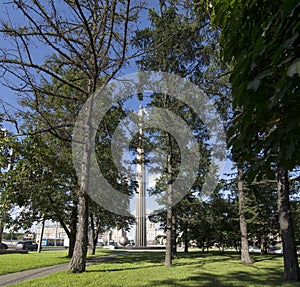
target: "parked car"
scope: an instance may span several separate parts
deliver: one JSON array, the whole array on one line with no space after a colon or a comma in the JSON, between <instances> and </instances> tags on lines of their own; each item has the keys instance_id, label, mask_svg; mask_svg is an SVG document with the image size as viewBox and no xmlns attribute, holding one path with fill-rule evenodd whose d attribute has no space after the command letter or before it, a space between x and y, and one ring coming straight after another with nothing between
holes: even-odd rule
<instances>
[{"instance_id":1,"label":"parked car","mask_svg":"<svg viewBox=\"0 0 300 287\"><path fill-rule=\"evenodd\" d=\"M251 247L250 249L249 247L249 252L261 253L261 249L260 249L256 247Z\"/></svg>"},{"instance_id":2,"label":"parked car","mask_svg":"<svg viewBox=\"0 0 300 287\"><path fill-rule=\"evenodd\" d=\"M118 249L119 247L120 246L116 243L110 243L109 248L111 250Z\"/></svg>"},{"instance_id":3,"label":"parked car","mask_svg":"<svg viewBox=\"0 0 300 287\"><path fill-rule=\"evenodd\" d=\"M69 248L69 239L70 238L66 237L64 239L64 248L67 249Z\"/></svg>"},{"instance_id":4,"label":"parked car","mask_svg":"<svg viewBox=\"0 0 300 287\"><path fill-rule=\"evenodd\" d=\"M127 247L134 247L135 246L135 242L133 241L129 241L129 244L128 242Z\"/></svg>"},{"instance_id":5,"label":"parked car","mask_svg":"<svg viewBox=\"0 0 300 287\"><path fill-rule=\"evenodd\" d=\"M8 245L4 243L1 243L1 245L0 249L8 249Z\"/></svg>"},{"instance_id":6,"label":"parked car","mask_svg":"<svg viewBox=\"0 0 300 287\"><path fill-rule=\"evenodd\" d=\"M279 254L283 254L283 249L281 248L277 250L275 250L275 253Z\"/></svg>"},{"instance_id":7,"label":"parked car","mask_svg":"<svg viewBox=\"0 0 300 287\"><path fill-rule=\"evenodd\" d=\"M270 253L283 254L283 249L279 247L274 246L270 246L268 249L268 253Z\"/></svg>"},{"instance_id":8,"label":"parked car","mask_svg":"<svg viewBox=\"0 0 300 287\"><path fill-rule=\"evenodd\" d=\"M26 250L35 251L38 249L38 245L36 243L29 241L18 241L16 245L16 249L22 250Z\"/></svg>"}]
</instances>

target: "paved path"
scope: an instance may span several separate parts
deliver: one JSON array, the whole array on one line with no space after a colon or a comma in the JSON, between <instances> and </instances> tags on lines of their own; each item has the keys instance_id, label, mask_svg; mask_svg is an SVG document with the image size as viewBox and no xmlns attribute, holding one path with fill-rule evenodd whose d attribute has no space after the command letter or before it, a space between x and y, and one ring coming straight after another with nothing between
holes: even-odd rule
<instances>
[{"instance_id":1,"label":"paved path","mask_svg":"<svg viewBox=\"0 0 300 287\"><path fill-rule=\"evenodd\" d=\"M62 271L68 269L68 267L69 263L64 263L66 264L63 264L52 266L34 269L3 275L0 276L0 287L5 286L17 283L23 281L32 279L44 276L51 274L55 272ZM126 254L128 252L121 252L123 253L118 253L106 256L92 258L87 260L87 265L93 264L110 260L118 256Z\"/></svg>"}]
</instances>

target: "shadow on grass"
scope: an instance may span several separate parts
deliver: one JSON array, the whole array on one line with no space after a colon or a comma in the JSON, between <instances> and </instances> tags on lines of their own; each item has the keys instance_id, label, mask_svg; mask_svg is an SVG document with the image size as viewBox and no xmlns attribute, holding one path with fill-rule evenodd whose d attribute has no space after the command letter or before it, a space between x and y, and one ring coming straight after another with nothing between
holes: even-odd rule
<instances>
[{"instance_id":1,"label":"shadow on grass","mask_svg":"<svg viewBox=\"0 0 300 287\"><path fill-rule=\"evenodd\" d=\"M94 262L97 264L105 263L107 269L101 269L100 265L98 270L86 270L90 273L105 272L112 272L130 270L134 270L151 268L160 266L164 266L165 253L160 251L152 251L150 252L130 252L115 258L106 261L98 262L100 263ZM177 258L173 260L173 264L172 267L178 267L188 265L194 268L199 268L204 265L211 263L224 262L228 260L233 260L238 258L238 255L236 253L232 254L221 254L223 255L212 253L206 253L204 254L196 252L190 253L179 253ZM199 259L199 261L183 262L176 259ZM138 261L142 263L142 265L137 265ZM120 268L113 268L114 265Z\"/></svg>"},{"instance_id":2,"label":"shadow on grass","mask_svg":"<svg viewBox=\"0 0 300 287\"><path fill-rule=\"evenodd\" d=\"M152 264L150 263L157 264L152 266L164 265L165 256L165 252L161 251L152 251L148 252L146 251L144 252L124 252L124 255L119 256L115 258L105 261L105 264L126 264L130 265L131 264L135 264L138 262L143 262L143 264ZM186 265L186 262L179 262L181 261L175 262L179 259L188 259L186 260L195 259L203 260L200 262L191 262L188 264L200 265L206 264L204 263L225 262L223 261L238 259L240 255L236 253L227 253L221 254L218 252L203 253L197 252L183 253L179 252L177 257L173 261L174 266ZM153 267L148 265L143 267ZM89 260L93 262L93 259ZM101 262L98 263L101 264Z\"/></svg>"},{"instance_id":3,"label":"shadow on grass","mask_svg":"<svg viewBox=\"0 0 300 287\"><path fill-rule=\"evenodd\" d=\"M120 256L110 261L106 261L106 263L110 263L114 264L117 262L123 264L121 263L133 264L138 262L151 263L163 263L164 259L165 253L160 251L153 251L149 252L130 252Z\"/></svg>"},{"instance_id":4,"label":"shadow on grass","mask_svg":"<svg viewBox=\"0 0 300 287\"><path fill-rule=\"evenodd\" d=\"M141 286L146 287L161 286L184 287L232 287L237 286L241 287L252 286L258 286L262 287L271 286L286 286L281 274L275 271L271 272L266 279L266 276L254 275L247 272L242 272L236 273L230 272L226 275L218 276L205 272L199 271L200 275L189 276L179 279L162 279L150 280L145 284L141 284ZM298 281L291 286L300 286ZM121 285L111 285L111 287L118 287Z\"/></svg>"},{"instance_id":5,"label":"shadow on grass","mask_svg":"<svg viewBox=\"0 0 300 287\"><path fill-rule=\"evenodd\" d=\"M119 268L108 269L102 270L104 269L92 270L87 270L84 272L89 273L97 273L114 272L126 271L135 270L147 269L150 268L156 267L159 265L148 265L146 266L139 266L135 267Z\"/></svg>"},{"instance_id":6,"label":"shadow on grass","mask_svg":"<svg viewBox=\"0 0 300 287\"><path fill-rule=\"evenodd\" d=\"M142 282L141 286L147 287L160 286L189 287L193 286L210 287L254 286L300 286L300 281L291 285L286 285L283 279L283 270L272 264L264 266L264 264L259 267L254 264L248 266L242 270L230 270L230 261L233 260L235 266L240 259L240 255L235 253L227 253L221 254L217 252L212 252L203 254L198 252L192 252L187 254L183 253L178 254L179 261L175 259L172 268L179 271L184 264L194 269L192 273L183 274L177 278L153 278L146 282ZM91 270L86 272L96 273L109 272L144 270L157 267L164 265L164 252L155 251L149 252L132 252L128 253L123 256L104 262L106 270L101 269L101 264L97 270ZM228 270L221 274L208 269L204 270L203 266L210 263L227 262ZM268 262L277 256L270 255L264 256L257 255L252 257L254 263L258 263L264 261ZM111 285L111 287L118 287L121 285ZM175 268L180 267L179 270Z\"/></svg>"},{"instance_id":7,"label":"shadow on grass","mask_svg":"<svg viewBox=\"0 0 300 287\"><path fill-rule=\"evenodd\" d=\"M213 287L229 287L236 286L245 287L250 285L253 286L284 286L283 274L277 271L271 269L267 276L262 276L262 274L258 274L256 275L250 272L229 272L225 275L217 275L202 271L199 270L199 275L188 276L180 279L172 279L162 280L158 279L149 281L144 287L162 286L185 287L198 286ZM292 285L295 286L300 286L300 282L297 282L298 285Z\"/></svg>"},{"instance_id":8,"label":"shadow on grass","mask_svg":"<svg viewBox=\"0 0 300 287\"><path fill-rule=\"evenodd\" d=\"M130 253L125 252L123 255L100 262L95 261L94 265L99 265L100 268L97 270L87 270L86 273L108 272L112 272L130 270L134 270L150 268L159 266L163 265L164 261L164 252L157 252L153 251L151 252L128 252ZM107 268L108 269L101 269L100 264L103 264L104 262ZM137 265L138 262L142 262L142 265ZM116 266L118 268L112 268Z\"/></svg>"},{"instance_id":9,"label":"shadow on grass","mask_svg":"<svg viewBox=\"0 0 300 287\"><path fill-rule=\"evenodd\" d=\"M253 263L258 262L266 261L268 260L272 260L277 257L282 257L282 255L274 254L268 254L264 255L251 255L252 261Z\"/></svg>"}]
</instances>

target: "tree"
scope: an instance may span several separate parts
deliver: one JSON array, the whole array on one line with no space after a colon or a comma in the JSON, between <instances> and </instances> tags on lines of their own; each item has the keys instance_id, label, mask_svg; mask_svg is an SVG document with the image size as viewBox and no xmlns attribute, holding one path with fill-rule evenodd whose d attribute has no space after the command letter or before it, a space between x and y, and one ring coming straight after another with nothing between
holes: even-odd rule
<instances>
[{"instance_id":1,"label":"tree","mask_svg":"<svg viewBox=\"0 0 300 287\"><path fill-rule=\"evenodd\" d=\"M64 129L73 124L73 118L65 122L61 121L52 122L39 105L39 95L46 95L52 98L61 99L65 96L60 93L54 93L46 88L55 81L76 92L67 99L71 101L79 101L80 105L93 95L98 87L113 78L122 67L127 58L127 50L130 22L136 19L138 8L129 1L120 1L113 0L104 2L100 1L56 1L50 0L47 5L39 1L29 1L13 0L11 5L17 10L13 13L19 13L24 19L24 23L13 23L12 17L8 14L8 20L2 22L1 32L11 43L11 48L1 48L0 64L2 71L16 78L15 84L8 82L9 87L22 94L23 100L26 96L32 99L35 104L35 109L43 119L43 124L40 124L38 132L48 132L62 140L70 140L70 134L66 134ZM80 187L78 191L78 223L76 244L70 266L71 272L81 272L85 271L87 244L87 213L86 175L80 181ZM36 51L34 47L41 49L49 55L43 64L36 56ZM88 163L88 148L83 156L83 162ZM74 77L66 77L67 70L72 71ZM84 170L82 174L87 175L89 170Z\"/></svg>"},{"instance_id":2,"label":"tree","mask_svg":"<svg viewBox=\"0 0 300 287\"><path fill-rule=\"evenodd\" d=\"M297 193L295 195L293 200L291 200L291 207L292 215L294 226L294 234L296 243L299 251L300 241L300 215L299 210L300 206L298 188L299 190L299 179L297 179L294 183L293 185L296 190Z\"/></svg>"},{"instance_id":3,"label":"tree","mask_svg":"<svg viewBox=\"0 0 300 287\"><path fill-rule=\"evenodd\" d=\"M212 100L222 97L223 101L218 107L224 109L225 105L224 96L226 90L222 76L224 69L217 60L217 39L218 31L211 29L210 23L208 15L200 12L191 1L159 1L160 6L157 12L153 9L149 10L150 27L137 32L134 41L134 45L146 52L137 63L141 70L150 70L174 73L192 81L203 89ZM207 134L205 134L203 125L199 119L192 114L188 107L182 107L183 104L163 95L153 95L151 105L153 105L174 111L178 115L184 119L195 131L199 140L203 145L199 144L201 151L204 151L203 159L206 158L204 139ZM168 159L169 183L174 179L179 158L177 148L168 134L165 134L165 139L164 143L165 147L169 149L167 152ZM165 264L167 266L171 264L172 229L172 218L174 218L176 211L170 205L167 212L166 233L167 231L167 242ZM202 177L209 163L207 162L203 164L203 170L199 171L199 177ZM199 180L197 190L201 187L201 180ZM222 90L217 88L222 85ZM171 194L171 190L167 190Z\"/></svg>"},{"instance_id":4,"label":"tree","mask_svg":"<svg viewBox=\"0 0 300 287\"><path fill-rule=\"evenodd\" d=\"M95 255L97 243L98 243L98 235L112 228L122 229L123 230L128 231L130 225L134 224L134 217L126 217L109 212L98 205L94 202L90 200L89 217L90 218L89 223L90 228L89 229L89 246L90 254Z\"/></svg>"},{"instance_id":5,"label":"tree","mask_svg":"<svg viewBox=\"0 0 300 287\"><path fill-rule=\"evenodd\" d=\"M14 191L10 191L8 187L13 169L15 165L16 161L18 157L17 154L16 147L18 143L15 138L13 138L11 133L2 128L1 127L0 136L0 147L1 145L0 152L0 243L2 242L2 238L5 227L10 223L12 219L10 213L14 205Z\"/></svg>"},{"instance_id":6,"label":"tree","mask_svg":"<svg viewBox=\"0 0 300 287\"><path fill-rule=\"evenodd\" d=\"M275 181L271 181L265 178L260 182L253 183L250 185L247 184L247 180L244 180L246 188L246 200L245 205L246 209L246 213L248 220L248 235L250 240L257 246L261 248L261 254L267 254L268 250L267 248L271 245L275 245L277 243L277 239L280 232L278 218L278 211L276 201L277 193L277 189Z\"/></svg>"},{"instance_id":7,"label":"tree","mask_svg":"<svg viewBox=\"0 0 300 287\"><path fill-rule=\"evenodd\" d=\"M187 253L187 247L190 241L194 241L194 243L201 247L203 252L213 246L218 246L222 253L226 247L235 247L237 251L240 251L240 234L238 224L239 217L237 200L236 196L232 197L223 191L227 191L223 180L205 202L200 202L195 193L190 193L181 201L176 206L178 222L178 233L182 234L181 237L185 242L185 250ZM236 192L236 187L230 187L230 191L235 190Z\"/></svg>"},{"instance_id":8,"label":"tree","mask_svg":"<svg viewBox=\"0 0 300 287\"><path fill-rule=\"evenodd\" d=\"M38 134L29 136L23 138L18 147L19 158L12 173L10 181L8 185L8 189L15 194L14 199L15 205L19 206L20 210L13 222L13 226L25 229L30 228L35 221L37 222L50 219L54 221L59 221L61 225L64 229L70 240L69 256L71 257L73 252L76 235L78 200L76 193L78 189L77 181L73 167L70 153L67 142L62 142L49 134L42 136Z\"/></svg>"},{"instance_id":9,"label":"tree","mask_svg":"<svg viewBox=\"0 0 300 287\"><path fill-rule=\"evenodd\" d=\"M238 183L237 181L238 189L239 210L240 231L241 235L241 259L243 264L251 264L251 259L249 254L248 239L247 222L245 216L245 202L244 204L245 198L244 194L243 173L242 166L238 166Z\"/></svg>"},{"instance_id":10,"label":"tree","mask_svg":"<svg viewBox=\"0 0 300 287\"><path fill-rule=\"evenodd\" d=\"M278 207L284 253L284 277L289 280L300 281L300 275L293 233L292 221L289 210L289 194L288 171L299 165L300 156L299 151L299 135L298 128L300 120L298 111L300 103L299 98L299 57L298 48L300 37L297 28L299 24L299 1L266 1L262 3L238 0L236 1L216 1L215 22L221 26L222 32L223 55L226 61L233 62L234 67L230 80L232 84L233 106L236 113L229 135L234 159L241 162L246 161L250 164L249 175L249 181L261 179L265 174L272 178L276 173L277 183Z\"/></svg>"}]
</instances>

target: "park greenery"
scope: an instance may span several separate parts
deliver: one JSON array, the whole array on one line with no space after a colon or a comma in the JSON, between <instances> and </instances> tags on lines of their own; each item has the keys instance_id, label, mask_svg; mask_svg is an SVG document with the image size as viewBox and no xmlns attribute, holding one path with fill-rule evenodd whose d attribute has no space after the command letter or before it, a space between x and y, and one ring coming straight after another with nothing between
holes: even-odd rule
<instances>
[{"instance_id":1,"label":"park greenery","mask_svg":"<svg viewBox=\"0 0 300 287\"><path fill-rule=\"evenodd\" d=\"M194 286L221 286L260 286L269 287L274 286L291 287L298 283L284 281L282 277L282 257L269 255L265 256L255 255L253 265L244 265L240 264L239 255L230 252L226 254L222 255L218 253L211 252L207 254L202 254L196 251L189 254L182 254L179 258L174 260L172 268L164 268L164 255L162 251L155 252L140 252L132 253L120 256L110 261L103 262L87 266L87 272L83 274L73 274L68 271L63 271L40 278L18 283L10 286L31 286L87 286L91 287L96 286L145 286L149 287L154 286L179 286L183 287Z\"/></svg>"},{"instance_id":2,"label":"park greenery","mask_svg":"<svg viewBox=\"0 0 300 287\"><path fill-rule=\"evenodd\" d=\"M88 1L28 1L14 0L4 5L8 8L2 15L0 32L6 44L0 44L0 66L2 83L18 95L20 108L13 110L2 101L1 121L0 186L0 243L4 228L12 230L27 229L34 223L49 220L58 221L70 239L69 257L71 273L86 272L87 245L95 255L98 234L112 227L128 230L136 219L111 213L93 202L87 194L88 170L83 166L81 179L77 178L72 159L72 135L76 118L84 103L100 88L119 75L126 73L126 68L134 63L139 71L159 71L179 75L201 88L219 112L227 137L229 157L235 168L226 178L221 180L209 198L201 202L201 191L211 160L208 133L202 121L190 107L169 95L150 92L138 94L136 100L153 107L167 109L187 123L197 139L201 160L197 179L192 188L179 203L151 216L152 221L159 223L166 233L165 267L173 265L174 269L163 269L161 253L130 254L110 262L88 267L89 272L78 276L65 272L48 277L43 285L51 286L54 281L65 287L75 280L74 286L94 286L92 282L102 281L101 286L118 286L122 276L127 278L124 286L146 286L198 286L202 284L238 286L240 281L246 281L248 286L259 286L268 281L270 286L291 286L282 280L300 281L300 274L297 253L300 243L299 165L300 157L299 45L300 5L296 0L259 1L239 0L217 0L159 1L154 5L128 0ZM108 182L118 190L132 197L136 190L136 181L129 179L124 171L116 169L111 148L112 137L119 124L131 111L125 100L114 104L99 124L97 135L96 153L98 162ZM152 150L158 148L166 154L167 162L155 186L148 192L158 195L174 181L180 167L180 148L170 133L159 129L147 129L144 134L146 162ZM181 245L187 253L192 242L204 252L214 245L220 253L206 255L177 253L177 244ZM269 247L277 244L283 247L283 258L266 255ZM249 245L261 248L262 258L249 254ZM133 151L140 143L138 139L133 139L130 147ZM226 248L235 248L237 255L223 253ZM15 126L10 132L4 129L7 122ZM90 148L87 144L83 159L87 159ZM139 278L134 277L134 269L140 269ZM117 270L117 276L109 275L109 270ZM237 264L239 255L244 266ZM87 131L84 136L89 139L91 135ZM148 268L153 270L151 279ZM169 187L168 196L173 193Z\"/></svg>"},{"instance_id":3,"label":"park greenery","mask_svg":"<svg viewBox=\"0 0 300 287\"><path fill-rule=\"evenodd\" d=\"M17 254L19 253L11 254L2 254L0 259L1 261L1 267L0 274L3 275L16 272L39 268L55 265L67 263L69 262L69 258L66 255L66 251L59 251L54 251L44 252L41 254L34 252L30 252L27 254Z\"/></svg>"},{"instance_id":4,"label":"park greenery","mask_svg":"<svg viewBox=\"0 0 300 287\"><path fill-rule=\"evenodd\" d=\"M1 255L0 259L1 265L0 275L3 275L11 273L50 266L68 263L70 259L67 255L67 250L56 250L48 251L50 250L41 253L31 252L25 254L17 254L19 253L11 254L5 254ZM105 256L109 255L114 252L107 249L97 249L94 255L89 255L88 258L91 259L96 257Z\"/></svg>"}]
</instances>

